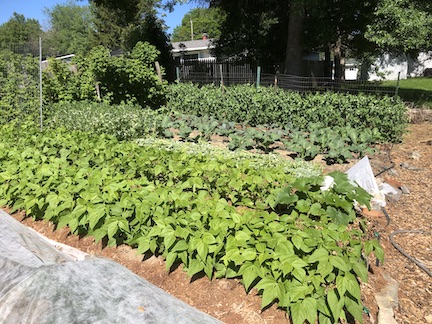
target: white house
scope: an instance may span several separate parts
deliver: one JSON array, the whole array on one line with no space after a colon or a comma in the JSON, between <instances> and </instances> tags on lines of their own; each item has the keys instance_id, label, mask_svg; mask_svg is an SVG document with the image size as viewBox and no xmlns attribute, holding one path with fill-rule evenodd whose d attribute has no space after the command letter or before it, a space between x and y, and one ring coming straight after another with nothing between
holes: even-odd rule
<instances>
[{"instance_id":1,"label":"white house","mask_svg":"<svg viewBox=\"0 0 432 324\"><path fill-rule=\"evenodd\" d=\"M198 60L215 61L216 57L212 55L211 51L214 47L213 43L213 39L208 39L204 36L203 39L189 41L177 42L172 42L172 54L177 63L182 61L180 60Z\"/></svg>"},{"instance_id":2,"label":"white house","mask_svg":"<svg viewBox=\"0 0 432 324\"><path fill-rule=\"evenodd\" d=\"M357 80L359 76L359 68L360 64L357 60L350 58L345 60L345 69L344 74L345 80Z\"/></svg>"},{"instance_id":3,"label":"white house","mask_svg":"<svg viewBox=\"0 0 432 324\"><path fill-rule=\"evenodd\" d=\"M432 52L424 53L424 52L419 54L417 58L414 59L407 55L401 55L397 56L389 54L384 54L375 60L369 70L368 79L372 81L385 79L390 80L397 80L400 72L400 79L405 79L411 77L416 77L423 76L425 69L432 68Z\"/></svg>"}]
</instances>

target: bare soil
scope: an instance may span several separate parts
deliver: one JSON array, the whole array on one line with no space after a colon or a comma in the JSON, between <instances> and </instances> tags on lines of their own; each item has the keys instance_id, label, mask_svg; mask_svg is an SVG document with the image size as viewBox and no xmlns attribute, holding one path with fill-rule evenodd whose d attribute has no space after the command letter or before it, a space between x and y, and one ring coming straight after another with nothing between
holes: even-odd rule
<instances>
[{"instance_id":1,"label":"bare soil","mask_svg":"<svg viewBox=\"0 0 432 324\"><path fill-rule=\"evenodd\" d=\"M398 298L398 305L394 310L397 323L429 323L432 316L432 278L414 263L394 248L389 239L391 233L398 230L422 230L429 234L398 234L393 239L403 249L421 262L432 272L432 161L432 123L411 124L402 143L391 146L381 147L381 151L371 158L371 164L375 173L381 172L393 162L395 167L379 176L398 181L409 189L409 194L403 194L397 202L389 202L386 207L390 220L389 226L384 216L366 216L372 233L379 234L381 243L385 252L385 262L377 266L375 260L371 260L368 283L362 284L362 297L365 308L369 313L364 315L364 323L374 323L377 318L378 307L374 295L387 284L382 274L387 274L399 283ZM163 260L155 257L143 257L127 246L111 247L102 247L101 243L95 244L89 236L81 238L70 234L67 228L56 230L53 224L24 218L22 212L13 216L51 239L77 248L85 252L111 259L125 266L138 275L187 303L227 323L290 323L284 311L280 310L274 305L262 312L260 311L261 299L254 289L248 296L238 280L229 280L225 279L209 281L206 277L188 278L180 266L169 274L166 270ZM345 171L357 161L351 161L347 164L336 166L325 166L326 171L337 169Z\"/></svg>"}]
</instances>

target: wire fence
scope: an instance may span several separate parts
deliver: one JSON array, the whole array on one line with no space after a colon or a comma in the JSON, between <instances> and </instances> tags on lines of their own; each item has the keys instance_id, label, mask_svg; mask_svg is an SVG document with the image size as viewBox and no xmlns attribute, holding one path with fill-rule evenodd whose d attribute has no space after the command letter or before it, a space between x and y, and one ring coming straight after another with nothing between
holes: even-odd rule
<instances>
[{"instance_id":1,"label":"wire fence","mask_svg":"<svg viewBox=\"0 0 432 324\"><path fill-rule=\"evenodd\" d=\"M276 87L287 90L299 92L324 92L328 91L350 93L354 94L363 93L367 93L383 95L398 96L398 86L383 86L378 82L374 82L359 80L349 80L337 79L329 77L303 77L278 73L261 73L261 67L254 67L249 64L237 65L228 62L220 63L213 61L190 61L176 67L177 71L177 79L181 82L190 82L203 85L208 84L224 85L247 84Z\"/></svg>"},{"instance_id":2,"label":"wire fence","mask_svg":"<svg viewBox=\"0 0 432 324\"><path fill-rule=\"evenodd\" d=\"M29 117L36 122L40 121L42 126L41 112L42 102L40 61L41 43L39 40L39 44L30 43L22 44L8 44L0 43L0 125L15 120L23 120Z\"/></svg>"}]
</instances>

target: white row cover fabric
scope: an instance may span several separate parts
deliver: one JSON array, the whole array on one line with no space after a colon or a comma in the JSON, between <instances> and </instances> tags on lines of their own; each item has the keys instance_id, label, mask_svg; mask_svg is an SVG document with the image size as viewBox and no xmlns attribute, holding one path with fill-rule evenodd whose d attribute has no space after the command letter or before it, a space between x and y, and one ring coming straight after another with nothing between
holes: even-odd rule
<instances>
[{"instance_id":1,"label":"white row cover fabric","mask_svg":"<svg viewBox=\"0 0 432 324\"><path fill-rule=\"evenodd\" d=\"M87 255L70 247L71 254L66 254L58 249L36 232L17 221L5 212L0 210L0 323L33 323L37 324L52 323L169 323L222 323L216 319L177 299L133 273L114 261Z\"/></svg>"}]
</instances>

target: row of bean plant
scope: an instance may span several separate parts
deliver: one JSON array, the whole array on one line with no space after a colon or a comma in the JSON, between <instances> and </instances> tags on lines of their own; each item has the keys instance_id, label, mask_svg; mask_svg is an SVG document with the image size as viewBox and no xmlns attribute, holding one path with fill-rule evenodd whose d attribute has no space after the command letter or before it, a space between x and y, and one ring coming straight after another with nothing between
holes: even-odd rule
<instances>
[{"instance_id":1,"label":"row of bean plant","mask_svg":"<svg viewBox=\"0 0 432 324\"><path fill-rule=\"evenodd\" d=\"M140 253L151 253L165 257L167 271L176 263L182 263L189 276L202 272L210 278L239 278L248 292L254 287L262 296L262 308L267 307L273 303L286 310L294 323L310 322L333 323L350 316L362 321L362 305L359 281L367 281L366 257L372 252L382 261L382 251L377 240L365 240L362 222L358 219L353 206L354 201L367 205L370 197L364 190L352 185L343 173L332 174L336 184L326 190L322 190L323 176L312 169L309 177L297 174L294 167L290 173L277 167L267 168L254 168L248 159L234 160L221 154L191 154L184 150L167 150L162 147L121 141L111 136L56 129L40 133L26 123L19 125L13 123L0 127L0 205L10 206L13 210L24 209L29 217L53 221L59 227L68 226L72 233L90 235L111 245L126 243L137 248Z\"/></svg>"}]
</instances>

